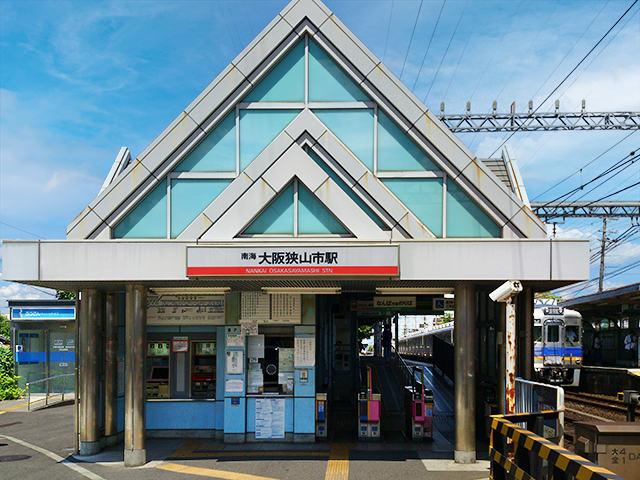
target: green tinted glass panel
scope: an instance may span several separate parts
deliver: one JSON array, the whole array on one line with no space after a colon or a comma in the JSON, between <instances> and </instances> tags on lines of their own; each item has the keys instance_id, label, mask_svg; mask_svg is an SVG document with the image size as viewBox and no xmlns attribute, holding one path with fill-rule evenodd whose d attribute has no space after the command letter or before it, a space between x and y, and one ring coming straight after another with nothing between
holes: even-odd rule
<instances>
[{"instance_id":1,"label":"green tinted glass panel","mask_svg":"<svg viewBox=\"0 0 640 480\"><path fill-rule=\"evenodd\" d=\"M374 120L373 109L341 109L337 110L327 109L319 109L312 111L347 147L366 167L373 171L373 161L374 139L373 141Z\"/></svg>"},{"instance_id":2,"label":"green tinted glass panel","mask_svg":"<svg viewBox=\"0 0 640 480\"><path fill-rule=\"evenodd\" d=\"M366 204L328 165L312 151L307 152L310 156L330 177L374 222L382 229L389 229L386 225Z\"/></svg>"},{"instance_id":3,"label":"green tinted glass panel","mask_svg":"<svg viewBox=\"0 0 640 480\"><path fill-rule=\"evenodd\" d=\"M115 227L113 232L114 238L167 238L167 191L166 182L162 181Z\"/></svg>"},{"instance_id":4,"label":"green tinted glass panel","mask_svg":"<svg viewBox=\"0 0 640 480\"><path fill-rule=\"evenodd\" d=\"M433 179L382 179L383 182L404 205L437 237L442 237L442 216L443 212L442 195L442 179L437 178Z\"/></svg>"},{"instance_id":5,"label":"green tinted glass panel","mask_svg":"<svg viewBox=\"0 0 640 480\"><path fill-rule=\"evenodd\" d=\"M242 110L240 113L240 170L243 170L269 145L300 112L299 110Z\"/></svg>"},{"instance_id":6,"label":"green tinted glass panel","mask_svg":"<svg viewBox=\"0 0 640 480\"><path fill-rule=\"evenodd\" d=\"M231 183L231 179L173 179L171 182L171 238L175 238Z\"/></svg>"},{"instance_id":7,"label":"green tinted glass panel","mask_svg":"<svg viewBox=\"0 0 640 480\"><path fill-rule=\"evenodd\" d=\"M327 54L318 46L313 41L309 41L309 101L319 102L360 101L370 101L370 99L342 69L331 60Z\"/></svg>"},{"instance_id":8,"label":"green tinted glass panel","mask_svg":"<svg viewBox=\"0 0 640 480\"><path fill-rule=\"evenodd\" d=\"M388 116L378 109L378 132L377 136L378 150L378 171L427 171L439 170L427 155L418 148L413 142Z\"/></svg>"},{"instance_id":9,"label":"green tinted glass panel","mask_svg":"<svg viewBox=\"0 0 640 480\"><path fill-rule=\"evenodd\" d=\"M249 102L304 102L304 42L301 41L289 52L245 98L244 101Z\"/></svg>"},{"instance_id":10,"label":"green tinted glass panel","mask_svg":"<svg viewBox=\"0 0 640 480\"><path fill-rule=\"evenodd\" d=\"M243 233L256 235L265 234L282 234L293 235L294 217L294 209L293 204L294 188L292 184L281 192L275 200L261 213L259 217L255 219Z\"/></svg>"},{"instance_id":11,"label":"green tinted glass panel","mask_svg":"<svg viewBox=\"0 0 640 480\"><path fill-rule=\"evenodd\" d=\"M347 234L349 233L339 222L303 185L299 184L298 195L298 234Z\"/></svg>"},{"instance_id":12,"label":"green tinted glass panel","mask_svg":"<svg viewBox=\"0 0 640 480\"><path fill-rule=\"evenodd\" d=\"M450 180L447 185L447 237L458 238L462 237L467 238L485 237L496 238L501 238L501 228L493 222L485 212L480 209L458 186Z\"/></svg>"},{"instance_id":13,"label":"green tinted glass panel","mask_svg":"<svg viewBox=\"0 0 640 480\"><path fill-rule=\"evenodd\" d=\"M236 168L236 157L235 153L236 145L235 112L232 112L225 117L220 124L216 126L194 150L185 157L185 159L173 170L179 172L235 172Z\"/></svg>"}]
</instances>

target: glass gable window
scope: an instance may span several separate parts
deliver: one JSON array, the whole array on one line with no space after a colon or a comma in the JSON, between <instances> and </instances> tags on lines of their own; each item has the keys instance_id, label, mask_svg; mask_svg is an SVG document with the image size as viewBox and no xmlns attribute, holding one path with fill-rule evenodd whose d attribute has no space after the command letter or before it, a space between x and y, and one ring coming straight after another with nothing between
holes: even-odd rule
<instances>
[{"instance_id":1,"label":"glass gable window","mask_svg":"<svg viewBox=\"0 0 640 480\"><path fill-rule=\"evenodd\" d=\"M274 234L293 235L294 211L294 186L292 183L275 199L259 217L254 220L244 232L246 234Z\"/></svg>"},{"instance_id":2,"label":"glass gable window","mask_svg":"<svg viewBox=\"0 0 640 480\"><path fill-rule=\"evenodd\" d=\"M241 110L240 115L240 171L244 170L284 129L300 112L299 110Z\"/></svg>"},{"instance_id":3,"label":"glass gable window","mask_svg":"<svg viewBox=\"0 0 640 480\"><path fill-rule=\"evenodd\" d=\"M382 179L383 182L392 192L436 237L442 237L443 233L442 225L443 201L443 182L441 178L432 178L428 179Z\"/></svg>"},{"instance_id":4,"label":"glass gable window","mask_svg":"<svg viewBox=\"0 0 640 480\"><path fill-rule=\"evenodd\" d=\"M316 102L352 102L356 101L365 102L371 101L368 97L344 71L317 45L313 41L309 41L309 101Z\"/></svg>"},{"instance_id":5,"label":"glass gable window","mask_svg":"<svg viewBox=\"0 0 640 480\"><path fill-rule=\"evenodd\" d=\"M235 172L236 168L236 135L235 112L232 112L223 119L192 152L188 154L185 159L173 170L177 172Z\"/></svg>"},{"instance_id":6,"label":"glass gable window","mask_svg":"<svg viewBox=\"0 0 640 480\"><path fill-rule=\"evenodd\" d=\"M303 186L299 186L298 195L299 200L298 211L298 234L348 234L348 232L322 204Z\"/></svg>"},{"instance_id":7,"label":"glass gable window","mask_svg":"<svg viewBox=\"0 0 640 480\"><path fill-rule=\"evenodd\" d=\"M231 180L217 179L171 179L171 238L176 238L231 182Z\"/></svg>"},{"instance_id":8,"label":"glass gable window","mask_svg":"<svg viewBox=\"0 0 640 480\"><path fill-rule=\"evenodd\" d=\"M304 62L305 50L304 41L300 41L267 75L245 98L243 101L248 102L304 102L305 86L305 60Z\"/></svg>"},{"instance_id":9,"label":"glass gable window","mask_svg":"<svg viewBox=\"0 0 640 480\"><path fill-rule=\"evenodd\" d=\"M497 238L501 237L501 230L478 205L473 202L457 185L452 182L448 182L447 187L447 237L456 238L484 238L488 237L493 238Z\"/></svg>"},{"instance_id":10,"label":"glass gable window","mask_svg":"<svg viewBox=\"0 0 640 480\"><path fill-rule=\"evenodd\" d=\"M417 146L388 116L378 109L378 122L377 145L378 150L377 165L379 171L432 171L439 170L427 155L417 147Z\"/></svg>"},{"instance_id":11,"label":"glass gable window","mask_svg":"<svg viewBox=\"0 0 640 480\"><path fill-rule=\"evenodd\" d=\"M114 229L113 234L114 238L167 238L167 193L166 182L160 182Z\"/></svg>"},{"instance_id":12,"label":"glass gable window","mask_svg":"<svg viewBox=\"0 0 640 480\"><path fill-rule=\"evenodd\" d=\"M369 170L373 171L374 145L374 118L373 109L332 109L330 110L318 109L313 112L347 147Z\"/></svg>"}]
</instances>

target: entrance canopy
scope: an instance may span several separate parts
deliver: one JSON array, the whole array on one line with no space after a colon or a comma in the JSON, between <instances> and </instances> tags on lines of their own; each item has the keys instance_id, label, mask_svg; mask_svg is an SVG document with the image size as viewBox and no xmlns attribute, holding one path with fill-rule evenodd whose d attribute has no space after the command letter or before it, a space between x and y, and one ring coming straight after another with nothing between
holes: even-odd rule
<instances>
[{"instance_id":1,"label":"entrance canopy","mask_svg":"<svg viewBox=\"0 0 640 480\"><path fill-rule=\"evenodd\" d=\"M376 287L451 288L459 282L494 283L516 278L541 291L588 279L588 241L548 240L545 226L522 200L477 158L318 0L292 1L135 161L122 152L97 198L68 227L66 241L4 241L4 279L65 290L88 288L119 291L128 283L160 287L223 287L235 290L258 290L263 287L338 287L344 291L375 291Z\"/></svg>"}]
</instances>

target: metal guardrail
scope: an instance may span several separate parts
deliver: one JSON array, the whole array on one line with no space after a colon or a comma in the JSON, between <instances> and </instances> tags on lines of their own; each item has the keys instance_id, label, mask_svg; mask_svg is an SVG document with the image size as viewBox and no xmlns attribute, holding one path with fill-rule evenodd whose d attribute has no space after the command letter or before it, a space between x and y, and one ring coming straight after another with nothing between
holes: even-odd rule
<instances>
[{"instance_id":1,"label":"metal guardrail","mask_svg":"<svg viewBox=\"0 0 640 480\"><path fill-rule=\"evenodd\" d=\"M413 385L413 370L409 367L401 356L398 352L395 347L392 346L392 351L393 357L395 361L392 363L394 368L396 372L397 377L402 380L403 387Z\"/></svg>"},{"instance_id":2,"label":"metal guardrail","mask_svg":"<svg viewBox=\"0 0 640 480\"><path fill-rule=\"evenodd\" d=\"M558 418L560 411L547 411L543 412L492 416L489 454L491 463L491 479L496 480L516 479L523 480L540 480L544 479L563 480L625 480L620 476L607 470L557 445L541 436L545 420ZM527 428L520 427L516 423L525 423Z\"/></svg>"},{"instance_id":3,"label":"metal guardrail","mask_svg":"<svg viewBox=\"0 0 640 480\"><path fill-rule=\"evenodd\" d=\"M27 390L28 408L29 412L31 409L31 386L37 384L41 383L46 382L45 395L45 406L48 406L50 397L60 395L62 399L58 403L64 402L65 396L65 387L66 377L75 377L75 372L70 374L63 374L43 379L38 380L31 382L27 382L25 385ZM51 391L51 381L62 377L62 392L58 393Z\"/></svg>"},{"instance_id":4,"label":"metal guardrail","mask_svg":"<svg viewBox=\"0 0 640 480\"><path fill-rule=\"evenodd\" d=\"M518 377L515 384L515 413L534 413L552 410L558 411L557 425L555 429L555 435L547 435L545 437L563 446L564 424L564 390L562 387L539 383L522 379Z\"/></svg>"}]
</instances>

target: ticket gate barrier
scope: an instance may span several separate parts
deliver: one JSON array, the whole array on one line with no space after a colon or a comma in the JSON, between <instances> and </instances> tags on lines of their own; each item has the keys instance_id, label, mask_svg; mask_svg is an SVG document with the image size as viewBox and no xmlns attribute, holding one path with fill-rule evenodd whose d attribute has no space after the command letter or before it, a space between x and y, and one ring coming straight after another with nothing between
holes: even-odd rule
<instances>
[{"instance_id":1,"label":"ticket gate barrier","mask_svg":"<svg viewBox=\"0 0 640 480\"><path fill-rule=\"evenodd\" d=\"M413 384L406 388L405 397L405 401L408 437L415 441L429 440L433 440L433 415L434 405L433 394L431 391L424 388L424 370L421 368L421 381L418 385L417 378L417 367L413 368Z\"/></svg>"},{"instance_id":2,"label":"ticket gate barrier","mask_svg":"<svg viewBox=\"0 0 640 480\"><path fill-rule=\"evenodd\" d=\"M373 389L371 368L367 366L367 388L359 393L358 404L359 421L358 424L358 437L363 440L367 439L376 440L380 440L380 425L381 403L381 394L372 392Z\"/></svg>"},{"instance_id":3,"label":"ticket gate barrier","mask_svg":"<svg viewBox=\"0 0 640 480\"><path fill-rule=\"evenodd\" d=\"M328 414L327 407L328 403L327 398L327 393L316 393L316 407L315 411L316 429L316 437L326 439L327 435L327 424Z\"/></svg>"}]
</instances>

